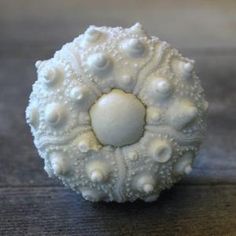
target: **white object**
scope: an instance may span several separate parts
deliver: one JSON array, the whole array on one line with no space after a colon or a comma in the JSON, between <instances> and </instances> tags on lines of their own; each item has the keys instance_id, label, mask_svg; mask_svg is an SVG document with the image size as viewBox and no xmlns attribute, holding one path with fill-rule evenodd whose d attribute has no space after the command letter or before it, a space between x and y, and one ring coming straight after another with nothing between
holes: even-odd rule
<instances>
[{"instance_id":1,"label":"white object","mask_svg":"<svg viewBox=\"0 0 236 236\"><path fill-rule=\"evenodd\" d=\"M56 52L53 58L45 61L40 61L36 63L38 78L33 87L26 113L27 121L30 125L34 138L34 142L41 156L45 162L45 169L50 177L55 175L64 183L90 201L115 201L120 202L133 201L139 198L148 201L154 201L159 195L160 191L170 187L184 175L190 173L193 160L200 144L206 128L205 119L207 105L200 82L193 69L194 62L182 56L168 44L155 37L149 37L143 30L141 25L137 23L130 28L125 29L120 27L115 28L90 26L83 35L78 36L73 42L64 45L61 50Z\"/></svg>"},{"instance_id":2,"label":"white object","mask_svg":"<svg viewBox=\"0 0 236 236\"><path fill-rule=\"evenodd\" d=\"M145 121L145 107L139 99L134 95L129 93L129 94L117 89L113 89L112 91L107 94L102 95L90 109L91 124L94 131L99 141L104 145L122 146L132 144L138 141L142 136L144 131Z\"/></svg>"}]
</instances>

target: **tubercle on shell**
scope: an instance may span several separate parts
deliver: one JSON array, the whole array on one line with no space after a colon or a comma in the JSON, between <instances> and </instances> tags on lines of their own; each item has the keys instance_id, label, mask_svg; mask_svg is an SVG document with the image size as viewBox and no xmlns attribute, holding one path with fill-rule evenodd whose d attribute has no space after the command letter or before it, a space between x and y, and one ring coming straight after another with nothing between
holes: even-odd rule
<instances>
[{"instance_id":1,"label":"tubercle on shell","mask_svg":"<svg viewBox=\"0 0 236 236\"><path fill-rule=\"evenodd\" d=\"M34 142L45 162L45 170L51 178L56 176L64 183L82 195L86 199L90 201L115 201L119 202L134 201L139 198L147 202L155 201L158 197L161 190L169 187L183 176L191 171L194 159L205 130L206 115L208 104L205 100L199 80L194 71L194 61L184 57L169 45L155 37L148 37L141 24L137 23L131 27L126 29L119 27L114 28L90 26L83 35L79 36L56 52L52 59L36 62L38 78L33 87L26 113L26 121L30 126L34 138Z\"/></svg>"},{"instance_id":2,"label":"tubercle on shell","mask_svg":"<svg viewBox=\"0 0 236 236\"><path fill-rule=\"evenodd\" d=\"M88 162L87 168L87 172L89 179L93 182L104 182L108 179L110 170L108 165L104 162L100 161L93 161L89 163Z\"/></svg>"}]
</instances>

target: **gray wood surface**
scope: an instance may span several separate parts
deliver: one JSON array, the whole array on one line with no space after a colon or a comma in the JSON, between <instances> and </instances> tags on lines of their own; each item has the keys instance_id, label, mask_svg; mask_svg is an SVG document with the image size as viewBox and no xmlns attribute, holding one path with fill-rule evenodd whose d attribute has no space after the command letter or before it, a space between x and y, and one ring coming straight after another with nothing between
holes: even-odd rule
<instances>
[{"instance_id":1,"label":"gray wood surface","mask_svg":"<svg viewBox=\"0 0 236 236\"><path fill-rule=\"evenodd\" d=\"M222 236L235 235L236 223L236 189L229 185L207 186L178 186L162 194L160 198L157 202L151 203L136 202L135 205L131 203L120 204L114 203L89 203L70 191L60 187L35 187L29 188L25 187L5 188L0 189L0 217L3 228L2 235L80 235L85 236L89 235L116 236L124 235L145 236L168 236L179 235L198 236L202 235L213 236Z\"/></svg>"},{"instance_id":2,"label":"gray wood surface","mask_svg":"<svg viewBox=\"0 0 236 236\"><path fill-rule=\"evenodd\" d=\"M0 165L0 235L167 235L236 236L236 89L236 4L235 0L215 1L189 1L185 0L175 1L133 0L107 1L45 0L41 1L19 0L0 0ZM89 24L127 26L139 20L150 33L168 41L180 50L183 54L196 60L197 71L210 103L207 136L200 152L194 164L193 172L172 189L163 193L157 202L149 204L138 202L134 204L91 204L62 186L58 181L48 178L43 169L43 164L34 147L29 129L25 123L24 112L31 89L36 76L34 65L35 60L48 58L67 41L83 31Z\"/></svg>"}]
</instances>

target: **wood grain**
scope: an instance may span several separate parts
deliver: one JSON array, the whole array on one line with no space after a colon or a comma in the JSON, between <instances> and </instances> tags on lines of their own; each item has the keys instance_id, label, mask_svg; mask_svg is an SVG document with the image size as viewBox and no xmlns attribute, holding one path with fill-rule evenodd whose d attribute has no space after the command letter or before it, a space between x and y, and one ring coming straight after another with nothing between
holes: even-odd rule
<instances>
[{"instance_id":1,"label":"wood grain","mask_svg":"<svg viewBox=\"0 0 236 236\"><path fill-rule=\"evenodd\" d=\"M118 236L126 235L135 236L183 236L187 235L196 236L234 236L236 231L236 189L226 185L219 186L177 186L170 190L163 193L158 202L146 204L142 202L120 204L112 203L111 204L103 203L92 204L82 199L75 194L58 187L18 188L0 188L0 214L1 220L0 235L81 235L85 236L90 235L109 236L107 235Z\"/></svg>"}]
</instances>

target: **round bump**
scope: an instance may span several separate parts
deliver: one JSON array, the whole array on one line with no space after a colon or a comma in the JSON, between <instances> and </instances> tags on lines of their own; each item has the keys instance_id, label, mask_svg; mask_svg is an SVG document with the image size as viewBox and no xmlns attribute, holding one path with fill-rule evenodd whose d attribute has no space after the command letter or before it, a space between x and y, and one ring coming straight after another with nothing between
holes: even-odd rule
<instances>
[{"instance_id":1,"label":"round bump","mask_svg":"<svg viewBox=\"0 0 236 236\"><path fill-rule=\"evenodd\" d=\"M82 110L86 112L87 113L89 108L94 102L96 99L96 95L89 90L89 87L85 86L86 85L82 85L80 86L76 86L71 89L69 93L69 96L72 101L77 105L79 106L79 110L81 111L82 114Z\"/></svg>"},{"instance_id":2,"label":"round bump","mask_svg":"<svg viewBox=\"0 0 236 236\"><path fill-rule=\"evenodd\" d=\"M49 112L48 114L47 112L46 118L49 123L53 123L54 124L59 122L60 116L58 113L59 112Z\"/></svg>"},{"instance_id":3,"label":"round bump","mask_svg":"<svg viewBox=\"0 0 236 236\"><path fill-rule=\"evenodd\" d=\"M156 91L165 95L170 93L171 89L170 83L167 81L163 79L160 79L156 81Z\"/></svg>"},{"instance_id":4,"label":"round bump","mask_svg":"<svg viewBox=\"0 0 236 236\"><path fill-rule=\"evenodd\" d=\"M70 98L75 102L80 102L84 100L85 100L88 95L88 89L84 88L86 87L80 87L79 86L72 88L72 90L70 92Z\"/></svg>"},{"instance_id":5,"label":"round bump","mask_svg":"<svg viewBox=\"0 0 236 236\"><path fill-rule=\"evenodd\" d=\"M161 115L160 111L156 108L152 107L149 107L147 110L147 123L153 123L157 122L161 119Z\"/></svg>"},{"instance_id":6,"label":"round bump","mask_svg":"<svg viewBox=\"0 0 236 236\"><path fill-rule=\"evenodd\" d=\"M88 164L86 170L87 168L87 173L89 177L92 182L103 182L107 180L110 172L108 167L105 162L99 161L92 161L92 162Z\"/></svg>"},{"instance_id":7,"label":"round bump","mask_svg":"<svg viewBox=\"0 0 236 236\"><path fill-rule=\"evenodd\" d=\"M187 174L189 174L192 170L192 169L191 165L187 165L184 169L184 173Z\"/></svg>"},{"instance_id":8,"label":"round bump","mask_svg":"<svg viewBox=\"0 0 236 236\"><path fill-rule=\"evenodd\" d=\"M50 85L54 83L56 79L56 72L55 68L50 68L45 71L44 72L42 75L42 78L45 84Z\"/></svg>"},{"instance_id":9,"label":"round bump","mask_svg":"<svg viewBox=\"0 0 236 236\"><path fill-rule=\"evenodd\" d=\"M159 194L156 194L149 196L144 199L145 202L151 202L156 201L159 196Z\"/></svg>"},{"instance_id":10,"label":"round bump","mask_svg":"<svg viewBox=\"0 0 236 236\"><path fill-rule=\"evenodd\" d=\"M191 76L193 69L194 65L193 62L180 62L180 67L179 65L181 72L182 70L182 78L187 80L188 79L192 78L191 77Z\"/></svg>"},{"instance_id":11,"label":"round bump","mask_svg":"<svg viewBox=\"0 0 236 236\"><path fill-rule=\"evenodd\" d=\"M172 61L172 68L177 76L184 80L185 81L187 81L191 79L192 78L192 74L194 66L194 61L186 61L175 59L173 60Z\"/></svg>"},{"instance_id":12,"label":"round bump","mask_svg":"<svg viewBox=\"0 0 236 236\"><path fill-rule=\"evenodd\" d=\"M85 153L86 153L90 150L89 146L89 142L88 144L87 140L81 140L78 145L78 147L80 151L80 152Z\"/></svg>"},{"instance_id":13,"label":"round bump","mask_svg":"<svg viewBox=\"0 0 236 236\"><path fill-rule=\"evenodd\" d=\"M153 192L154 188L152 184L147 184L149 183L143 185L143 191L148 194L149 193Z\"/></svg>"},{"instance_id":14,"label":"round bump","mask_svg":"<svg viewBox=\"0 0 236 236\"><path fill-rule=\"evenodd\" d=\"M101 200L102 200L102 194L94 190L90 189L85 189L81 191L82 195L84 199L92 202L97 202Z\"/></svg>"},{"instance_id":15,"label":"round bump","mask_svg":"<svg viewBox=\"0 0 236 236\"><path fill-rule=\"evenodd\" d=\"M93 59L93 63L96 68L100 68L102 69L106 67L108 63L108 61L107 57L103 54L98 54L94 55Z\"/></svg>"},{"instance_id":16,"label":"round bump","mask_svg":"<svg viewBox=\"0 0 236 236\"><path fill-rule=\"evenodd\" d=\"M156 78L152 80L149 86L150 86L151 91L151 95L155 98L159 99L163 99L169 97L172 91L172 87L170 83L170 82L165 79L161 78Z\"/></svg>"},{"instance_id":17,"label":"round bump","mask_svg":"<svg viewBox=\"0 0 236 236\"><path fill-rule=\"evenodd\" d=\"M155 182L152 176L151 175L147 175L146 174L139 176L137 179L135 184L137 189L141 192L146 193L144 194L149 194L153 192L155 187Z\"/></svg>"},{"instance_id":18,"label":"round bump","mask_svg":"<svg viewBox=\"0 0 236 236\"><path fill-rule=\"evenodd\" d=\"M164 163L170 160L170 159L172 155L172 149L170 144L165 140L154 140L151 144L149 151L151 156L152 156L153 160L154 160L160 163Z\"/></svg>"},{"instance_id":19,"label":"round bump","mask_svg":"<svg viewBox=\"0 0 236 236\"><path fill-rule=\"evenodd\" d=\"M35 107L30 107L32 108L28 108L26 112L26 117L28 125L29 123L33 128L37 128L39 123L39 113L37 108Z\"/></svg>"},{"instance_id":20,"label":"round bump","mask_svg":"<svg viewBox=\"0 0 236 236\"><path fill-rule=\"evenodd\" d=\"M131 25L130 30L134 32L135 33L144 33L144 30L142 25L138 22L136 23L132 26Z\"/></svg>"},{"instance_id":21,"label":"round bump","mask_svg":"<svg viewBox=\"0 0 236 236\"><path fill-rule=\"evenodd\" d=\"M84 95L85 94L81 93L81 89L77 87L75 88L73 88L70 93L70 95L71 99L77 102L77 101L81 101L84 97Z\"/></svg>"},{"instance_id":22,"label":"round bump","mask_svg":"<svg viewBox=\"0 0 236 236\"><path fill-rule=\"evenodd\" d=\"M125 93L121 90L115 89L108 94L103 95L91 108L90 112L92 127L98 139L102 144L107 145L118 146L122 146L134 143L138 141L141 137L143 135L145 122L145 113L146 113L144 105L132 94Z\"/></svg>"},{"instance_id":23,"label":"round bump","mask_svg":"<svg viewBox=\"0 0 236 236\"><path fill-rule=\"evenodd\" d=\"M111 59L109 57L102 53L97 53L90 56L89 57L87 61L89 67L94 73L103 74L108 73L110 71L111 67Z\"/></svg>"},{"instance_id":24,"label":"round bump","mask_svg":"<svg viewBox=\"0 0 236 236\"><path fill-rule=\"evenodd\" d=\"M98 170L93 170L95 171L92 171L90 178L92 182L102 182L104 179L104 177L102 173Z\"/></svg>"},{"instance_id":25,"label":"round bump","mask_svg":"<svg viewBox=\"0 0 236 236\"><path fill-rule=\"evenodd\" d=\"M46 66L40 70L39 75L40 78L44 84L48 87L54 86L61 78L62 76L61 72L58 66L54 66L54 65L50 67L49 68L49 65Z\"/></svg>"},{"instance_id":26,"label":"round bump","mask_svg":"<svg viewBox=\"0 0 236 236\"><path fill-rule=\"evenodd\" d=\"M52 162L52 167L54 171L54 174L57 175L63 175L64 174L63 163L62 165L61 161L56 161L56 160Z\"/></svg>"},{"instance_id":27,"label":"round bump","mask_svg":"<svg viewBox=\"0 0 236 236\"><path fill-rule=\"evenodd\" d=\"M101 32L96 29L94 28L96 27L91 26L86 30L85 35L85 40L90 43L93 43L97 41L100 37L101 36Z\"/></svg>"},{"instance_id":28,"label":"round bump","mask_svg":"<svg viewBox=\"0 0 236 236\"><path fill-rule=\"evenodd\" d=\"M39 68L42 64L42 62L43 61L39 60L37 61L36 61L35 65L38 70Z\"/></svg>"},{"instance_id":29,"label":"round bump","mask_svg":"<svg viewBox=\"0 0 236 236\"><path fill-rule=\"evenodd\" d=\"M134 77L130 75L121 75L123 76L119 77L117 83L118 83L118 87L122 87L121 88L125 90L123 91L129 92L133 91L135 84L136 81Z\"/></svg>"},{"instance_id":30,"label":"round bump","mask_svg":"<svg viewBox=\"0 0 236 236\"><path fill-rule=\"evenodd\" d=\"M125 51L132 57L139 57L143 55L145 50L145 46L139 39L133 38L135 39L130 39L125 41L122 46Z\"/></svg>"},{"instance_id":31,"label":"round bump","mask_svg":"<svg viewBox=\"0 0 236 236\"><path fill-rule=\"evenodd\" d=\"M47 173L49 177L53 177L54 175L54 173L52 169L49 165L50 164L47 164L45 163L44 169Z\"/></svg>"},{"instance_id":32,"label":"round bump","mask_svg":"<svg viewBox=\"0 0 236 236\"><path fill-rule=\"evenodd\" d=\"M192 123L197 116L198 114L198 110L191 102L186 100L181 100L183 101L177 101L170 107L168 113L168 117L167 115L170 124L175 128L179 130L183 129L184 128L188 125Z\"/></svg>"},{"instance_id":33,"label":"round bump","mask_svg":"<svg viewBox=\"0 0 236 236\"><path fill-rule=\"evenodd\" d=\"M78 146L79 152L86 153L92 150L97 151L98 151L101 146L98 143L96 138L93 133L94 132L90 132L92 131L81 134L77 139Z\"/></svg>"},{"instance_id":34,"label":"round bump","mask_svg":"<svg viewBox=\"0 0 236 236\"><path fill-rule=\"evenodd\" d=\"M65 115L65 110L63 106L57 103L54 103L47 105L45 111L45 119L46 121L49 125L54 127L62 125L64 123L66 114Z\"/></svg>"},{"instance_id":35,"label":"round bump","mask_svg":"<svg viewBox=\"0 0 236 236\"><path fill-rule=\"evenodd\" d=\"M191 106L187 108L184 115L183 119L185 124L183 125L185 126L192 122L195 118L197 116L198 112L197 108L193 106Z\"/></svg>"},{"instance_id":36,"label":"round bump","mask_svg":"<svg viewBox=\"0 0 236 236\"><path fill-rule=\"evenodd\" d=\"M134 79L132 76L128 75L125 75L121 76L121 77L119 81L123 84L126 85L131 85L129 84L133 83Z\"/></svg>"},{"instance_id":37,"label":"round bump","mask_svg":"<svg viewBox=\"0 0 236 236\"><path fill-rule=\"evenodd\" d=\"M192 152L188 152L184 154L177 162L174 167L174 171L175 175L179 175L188 174L192 171L192 165L194 154Z\"/></svg>"},{"instance_id":38,"label":"round bump","mask_svg":"<svg viewBox=\"0 0 236 236\"><path fill-rule=\"evenodd\" d=\"M190 62L186 63L183 65L183 67L185 71L185 72L190 73L192 72L193 68L193 63L188 63Z\"/></svg>"},{"instance_id":39,"label":"round bump","mask_svg":"<svg viewBox=\"0 0 236 236\"><path fill-rule=\"evenodd\" d=\"M66 159L63 154L58 152L59 153L53 153L50 155L51 163L52 168L55 175L64 175L68 174L70 170L69 165L69 161L67 160Z\"/></svg>"},{"instance_id":40,"label":"round bump","mask_svg":"<svg viewBox=\"0 0 236 236\"><path fill-rule=\"evenodd\" d=\"M137 161L139 157L138 153L136 151L133 151L129 152L128 156L131 161Z\"/></svg>"}]
</instances>

